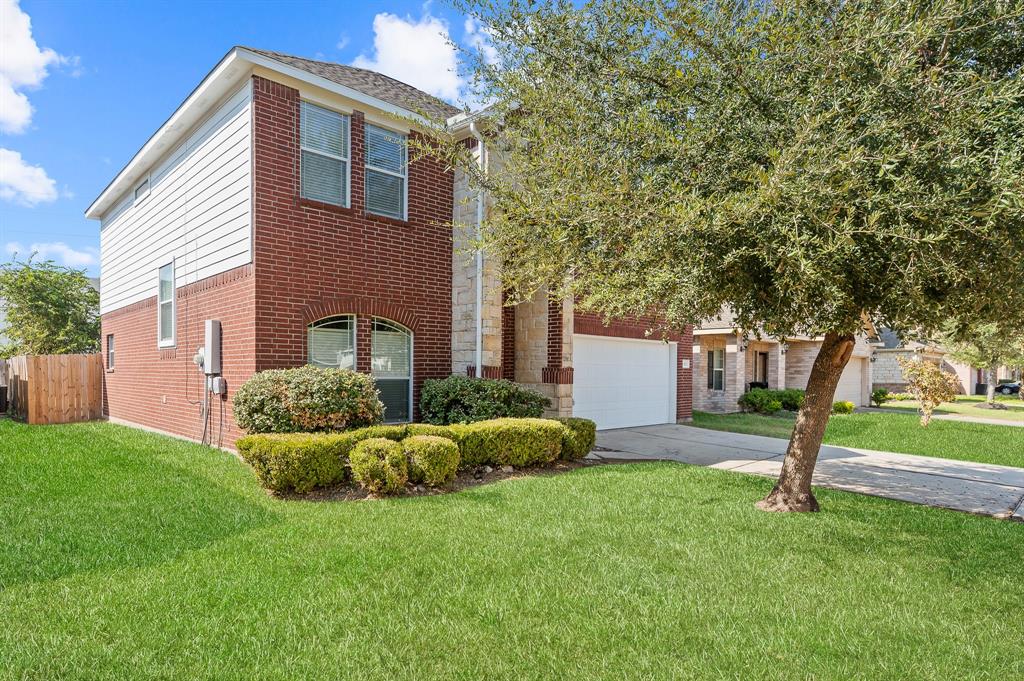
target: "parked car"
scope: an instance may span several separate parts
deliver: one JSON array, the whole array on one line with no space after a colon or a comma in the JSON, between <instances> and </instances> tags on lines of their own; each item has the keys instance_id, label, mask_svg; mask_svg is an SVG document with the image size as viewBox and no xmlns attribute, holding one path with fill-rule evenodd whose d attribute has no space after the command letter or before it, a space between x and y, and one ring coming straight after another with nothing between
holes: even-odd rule
<instances>
[{"instance_id":1,"label":"parked car","mask_svg":"<svg viewBox=\"0 0 1024 681\"><path fill-rule=\"evenodd\" d=\"M1019 394L1021 387L1021 380L1009 383L1004 383L996 387L996 392L1000 393L1004 395Z\"/></svg>"}]
</instances>

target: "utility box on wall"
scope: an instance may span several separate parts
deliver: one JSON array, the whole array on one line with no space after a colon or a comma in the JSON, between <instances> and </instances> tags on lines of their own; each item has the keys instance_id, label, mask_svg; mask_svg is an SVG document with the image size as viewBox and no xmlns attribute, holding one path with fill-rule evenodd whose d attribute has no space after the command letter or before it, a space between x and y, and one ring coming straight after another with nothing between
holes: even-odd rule
<instances>
[{"instance_id":1,"label":"utility box on wall","mask_svg":"<svg viewBox=\"0 0 1024 681\"><path fill-rule=\"evenodd\" d=\"M204 350L204 372L208 375L218 375L222 373L221 352L221 324L219 320L209 319L205 321Z\"/></svg>"}]
</instances>

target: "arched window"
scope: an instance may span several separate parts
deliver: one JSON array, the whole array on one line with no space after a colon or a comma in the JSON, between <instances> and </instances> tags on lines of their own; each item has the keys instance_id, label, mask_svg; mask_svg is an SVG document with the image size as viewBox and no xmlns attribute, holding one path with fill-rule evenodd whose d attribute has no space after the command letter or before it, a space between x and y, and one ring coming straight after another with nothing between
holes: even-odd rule
<instances>
[{"instance_id":1,"label":"arched window","mask_svg":"<svg viewBox=\"0 0 1024 681\"><path fill-rule=\"evenodd\" d=\"M355 318L350 314L325 318L309 324L307 328L308 363L316 366L334 368L355 369Z\"/></svg>"},{"instance_id":2,"label":"arched window","mask_svg":"<svg viewBox=\"0 0 1024 681\"><path fill-rule=\"evenodd\" d=\"M385 408L385 422L405 422L411 420L412 382L412 333L407 329L393 322L375 318L372 323L372 352L371 370Z\"/></svg>"}]
</instances>

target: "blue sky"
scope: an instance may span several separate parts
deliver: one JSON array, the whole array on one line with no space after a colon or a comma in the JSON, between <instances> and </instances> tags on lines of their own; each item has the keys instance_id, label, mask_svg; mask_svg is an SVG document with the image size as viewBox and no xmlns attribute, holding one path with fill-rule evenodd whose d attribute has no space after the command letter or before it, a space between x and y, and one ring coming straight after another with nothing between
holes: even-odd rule
<instances>
[{"instance_id":1,"label":"blue sky","mask_svg":"<svg viewBox=\"0 0 1024 681\"><path fill-rule=\"evenodd\" d=\"M464 95L464 83L453 70L456 60L442 33L463 44L479 44L483 34L445 4L390 0L383 2L309 2L292 0L279 2L114 2L0 0L0 262L9 260L15 250L22 260L34 246L42 256L98 274L98 223L82 216L88 205L233 44L250 45L308 57L375 68L454 102Z\"/></svg>"}]
</instances>

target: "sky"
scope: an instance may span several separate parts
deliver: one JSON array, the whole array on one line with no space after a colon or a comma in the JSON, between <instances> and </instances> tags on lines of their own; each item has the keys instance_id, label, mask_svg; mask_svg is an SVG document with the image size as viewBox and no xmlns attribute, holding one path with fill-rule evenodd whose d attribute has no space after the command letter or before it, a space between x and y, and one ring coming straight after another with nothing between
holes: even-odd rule
<instances>
[{"instance_id":1,"label":"sky","mask_svg":"<svg viewBox=\"0 0 1024 681\"><path fill-rule=\"evenodd\" d=\"M386 0L376 2L283 0L195 2L156 2L0 0L0 262L26 259L30 254L99 275L99 223L83 217L86 208L233 45L245 45L377 70L457 104L468 98L465 81L457 71L457 56L448 39L470 46L487 45L481 28L445 4Z\"/></svg>"}]
</instances>

